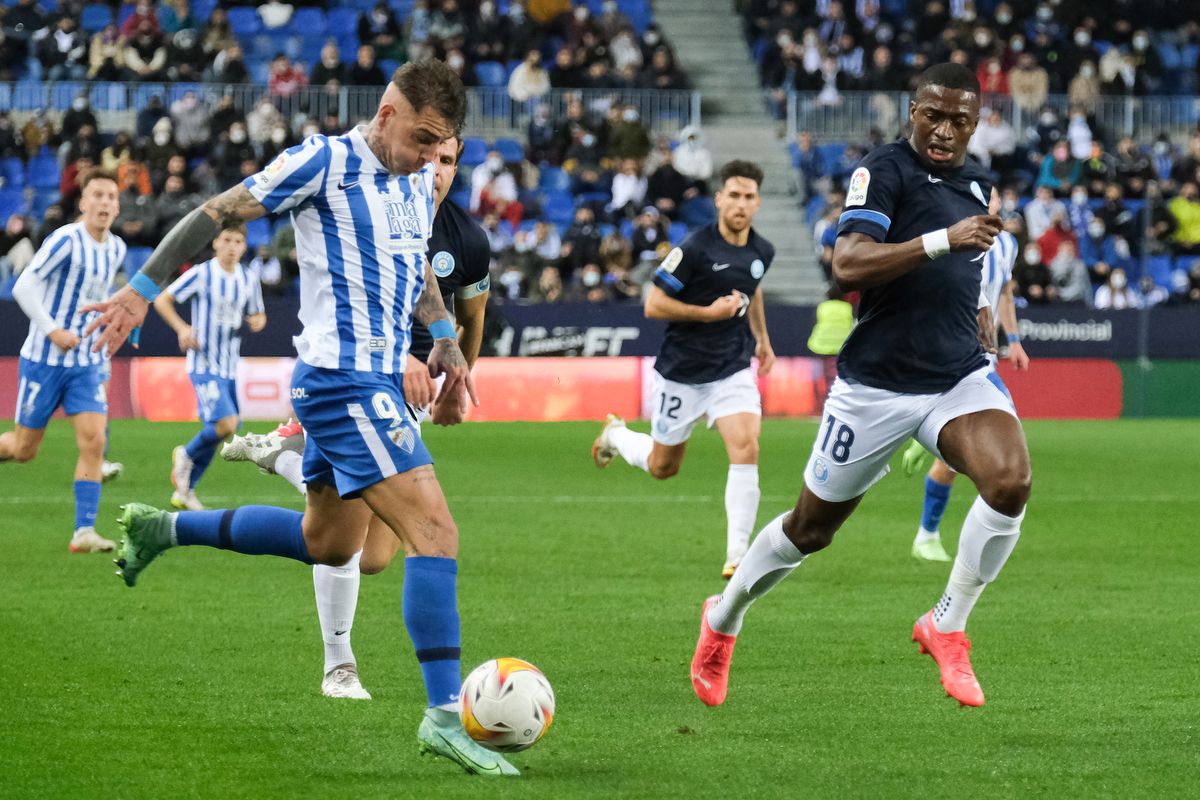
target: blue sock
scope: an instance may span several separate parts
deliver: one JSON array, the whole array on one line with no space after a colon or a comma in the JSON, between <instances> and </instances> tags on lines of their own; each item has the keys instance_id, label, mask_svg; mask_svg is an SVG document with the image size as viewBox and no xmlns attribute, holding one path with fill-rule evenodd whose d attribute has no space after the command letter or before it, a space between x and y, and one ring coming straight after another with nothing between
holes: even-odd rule
<instances>
[{"instance_id":1,"label":"blue sock","mask_svg":"<svg viewBox=\"0 0 1200 800\"><path fill-rule=\"evenodd\" d=\"M942 484L927 476L925 483L925 495L921 527L928 532L937 532L952 490L952 484Z\"/></svg>"},{"instance_id":2,"label":"blue sock","mask_svg":"<svg viewBox=\"0 0 1200 800\"><path fill-rule=\"evenodd\" d=\"M267 506L245 506L237 509L178 513L175 524L176 540L179 545L200 545L252 555L274 555L293 559L308 564L313 564L302 533L302 513L286 509Z\"/></svg>"},{"instance_id":3,"label":"blue sock","mask_svg":"<svg viewBox=\"0 0 1200 800\"><path fill-rule=\"evenodd\" d=\"M75 509L75 530L84 527L94 527L97 516L101 493L101 483L97 481L75 480L74 485Z\"/></svg>"},{"instance_id":4,"label":"blue sock","mask_svg":"<svg viewBox=\"0 0 1200 800\"><path fill-rule=\"evenodd\" d=\"M212 422L207 422L185 447L185 451L193 463L193 466L189 483L189 488L194 488L211 462L221 437L217 433L215 426Z\"/></svg>"},{"instance_id":5,"label":"blue sock","mask_svg":"<svg viewBox=\"0 0 1200 800\"><path fill-rule=\"evenodd\" d=\"M405 561L405 570L402 597L404 622L418 656L430 707L457 703L462 682L460 664L460 626L456 600L456 582L457 564L455 559L438 557L407 557Z\"/></svg>"}]
</instances>

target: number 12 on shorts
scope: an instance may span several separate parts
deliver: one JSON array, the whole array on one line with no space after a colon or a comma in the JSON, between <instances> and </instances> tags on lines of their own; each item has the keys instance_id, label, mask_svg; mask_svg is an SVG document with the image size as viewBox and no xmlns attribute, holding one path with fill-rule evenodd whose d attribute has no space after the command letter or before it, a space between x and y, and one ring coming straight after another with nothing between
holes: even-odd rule
<instances>
[{"instance_id":1,"label":"number 12 on shorts","mask_svg":"<svg viewBox=\"0 0 1200 800\"><path fill-rule=\"evenodd\" d=\"M831 415L827 415L825 423L825 431L820 450L828 454L833 461L840 464L845 463L848 459L855 436L853 430L847 425L839 422ZM836 427L836 435L833 434Z\"/></svg>"}]
</instances>

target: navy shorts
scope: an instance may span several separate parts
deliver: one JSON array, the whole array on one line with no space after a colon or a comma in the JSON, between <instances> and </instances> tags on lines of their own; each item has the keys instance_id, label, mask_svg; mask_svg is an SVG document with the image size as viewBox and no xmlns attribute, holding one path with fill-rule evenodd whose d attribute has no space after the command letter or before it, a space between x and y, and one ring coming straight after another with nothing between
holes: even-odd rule
<instances>
[{"instance_id":1,"label":"navy shorts","mask_svg":"<svg viewBox=\"0 0 1200 800\"><path fill-rule=\"evenodd\" d=\"M303 465L305 482L321 482L335 487L342 498L360 497L362 490L387 478L434 462L419 434L419 429L408 411L402 389L403 375L316 368L298 360L292 378L292 401L295 414L307 433Z\"/></svg>"},{"instance_id":2,"label":"navy shorts","mask_svg":"<svg viewBox=\"0 0 1200 800\"><path fill-rule=\"evenodd\" d=\"M68 416L83 413L107 414L108 408L104 384L107 377L105 368L101 364L79 367L63 367L46 365L21 358L19 362L19 380L15 422L19 425L32 429L44 429L54 413L61 405Z\"/></svg>"}]
</instances>

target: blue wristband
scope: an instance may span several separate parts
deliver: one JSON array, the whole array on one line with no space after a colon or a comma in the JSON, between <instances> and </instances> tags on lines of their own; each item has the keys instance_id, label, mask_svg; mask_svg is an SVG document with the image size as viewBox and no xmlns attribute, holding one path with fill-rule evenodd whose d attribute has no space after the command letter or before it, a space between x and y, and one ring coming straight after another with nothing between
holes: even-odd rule
<instances>
[{"instance_id":1,"label":"blue wristband","mask_svg":"<svg viewBox=\"0 0 1200 800\"><path fill-rule=\"evenodd\" d=\"M1015 343L1019 343L1020 339L1019 335L1015 333L1008 333L1007 340L1010 344Z\"/></svg>"},{"instance_id":2,"label":"blue wristband","mask_svg":"<svg viewBox=\"0 0 1200 800\"><path fill-rule=\"evenodd\" d=\"M429 325L428 329L433 339L452 338L456 338L456 333L454 325L447 319L440 319Z\"/></svg>"},{"instance_id":3,"label":"blue wristband","mask_svg":"<svg viewBox=\"0 0 1200 800\"><path fill-rule=\"evenodd\" d=\"M140 271L129 282L129 286L140 295L147 300L153 302L160 293L161 290L155 281Z\"/></svg>"}]
</instances>

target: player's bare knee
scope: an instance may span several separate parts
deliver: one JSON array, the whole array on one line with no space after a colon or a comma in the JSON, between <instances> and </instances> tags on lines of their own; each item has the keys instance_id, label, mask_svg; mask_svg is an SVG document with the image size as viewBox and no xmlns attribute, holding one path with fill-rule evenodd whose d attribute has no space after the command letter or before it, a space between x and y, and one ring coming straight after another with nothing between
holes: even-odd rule
<instances>
[{"instance_id":1,"label":"player's bare knee","mask_svg":"<svg viewBox=\"0 0 1200 800\"><path fill-rule=\"evenodd\" d=\"M980 488L980 494L989 507L1008 516L1018 516L1026 506L1031 492L1031 477L1028 472L1014 470L996 477Z\"/></svg>"},{"instance_id":2,"label":"player's bare knee","mask_svg":"<svg viewBox=\"0 0 1200 800\"><path fill-rule=\"evenodd\" d=\"M360 561L359 566L360 573L364 575L375 575L381 573L388 567L390 560L375 560L368 558L367 554L364 550L363 556Z\"/></svg>"},{"instance_id":3,"label":"player's bare knee","mask_svg":"<svg viewBox=\"0 0 1200 800\"><path fill-rule=\"evenodd\" d=\"M648 465L648 471L655 479L664 480L671 478L679 472L681 465L677 462L671 461L659 462L651 461Z\"/></svg>"},{"instance_id":4,"label":"player's bare knee","mask_svg":"<svg viewBox=\"0 0 1200 800\"><path fill-rule=\"evenodd\" d=\"M310 557L317 564L332 566L345 566L359 550L359 546L355 543L336 540L326 540L315 542L307 542Z\"/></svg>"},{"instance_id":5,"label":"player's bare knee","mask_svg":"<svg viewBox=\"0 0 1200 800\"><path fill-rule=\"evenodd\" d=\"M782 525L785 534L792 543L800 552L806 555L816 552L828 546L831 542L837 528L835 528L803 519L799 513L794 512L784 518Z\"/></svg>"}]
</instances>

